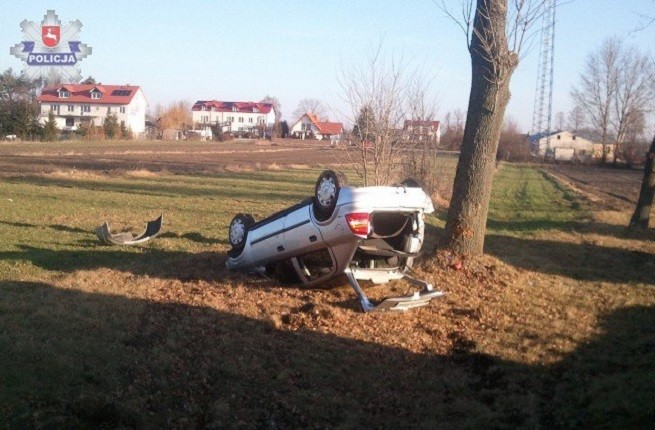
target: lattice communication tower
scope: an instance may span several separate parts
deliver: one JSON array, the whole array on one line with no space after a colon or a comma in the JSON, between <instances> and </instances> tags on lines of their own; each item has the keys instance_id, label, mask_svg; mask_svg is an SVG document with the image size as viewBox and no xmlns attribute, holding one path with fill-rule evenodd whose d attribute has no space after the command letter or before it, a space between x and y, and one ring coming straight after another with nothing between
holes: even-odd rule
<instances>
[{"instance_id":1,"label":"lattice communication tower","mask_svg":"<svg viewBox=\"0 0 655 430\"><path fill-rule=\"evenodd\" d=\"M554 60L555 22L555 15L557 0L544 0L545 6L543 21L543 26L541 31L540 50L538 68L538 72L533 115L532 132L533 135L549 136L551 132ZM550 149L549 138L548 139L547 149Z\"/></svg>"}]
</instances>

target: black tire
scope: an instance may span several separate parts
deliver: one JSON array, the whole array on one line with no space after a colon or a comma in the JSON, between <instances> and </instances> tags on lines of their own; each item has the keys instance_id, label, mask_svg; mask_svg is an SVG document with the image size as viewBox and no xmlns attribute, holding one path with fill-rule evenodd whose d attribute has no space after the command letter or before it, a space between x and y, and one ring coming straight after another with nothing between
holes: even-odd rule
<instances>
[{"instance_id":1,"label":"black tire","mask_svg":"<svg viewBox=\"0 0 655 430\"><path fill-rule=\"evenodd\" d=\"M228 234L228 238L233 250L241 251L245 246L246 240L249 229L255 222L254 218L249 214L238 213L231 221Z\"/></svg>"},{"instance_id":2,"label":"black tire","mask_svg":"<svg viewBox=\"0 0 655 430\"><path fill-rule=\"evenodd\" d=\"M319 176L315 186L314 201L313 206L315 217L320 221L325 221L331 217L336 206L341 187L346 185L346 176L339 172L335 172L331 170L324 170Z\"/></svg>"},{"instance_id":3,"label":"black tire","mask_svg":"<svg viewBox=\"0 0 655 430\"><path fill-rule=\"evenodd\" d=\"M411 188L423 188L421 183L417 180L412 178L408 178L404 180L403 180L400 185L404 187Z\"/></svg>"}]
</instances>

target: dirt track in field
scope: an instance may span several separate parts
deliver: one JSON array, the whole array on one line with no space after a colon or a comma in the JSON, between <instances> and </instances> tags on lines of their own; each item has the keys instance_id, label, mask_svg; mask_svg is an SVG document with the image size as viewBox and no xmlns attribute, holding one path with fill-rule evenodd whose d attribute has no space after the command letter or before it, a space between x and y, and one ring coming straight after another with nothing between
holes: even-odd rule
<instances>
[{"instance_id":1,"label":"dirt track in field","mask_svg":"<svg viewBox=\"0 0 655 430\"><path fill-rule=\"evenodd\" d=\"M643 175L643 170L594 166L555 165L547 170L570 184L590 197L592 202L596 203L601 209L619 211L633 209L637 201Z\"/></svg>"},{"instance_id":2,"label":"dirt track in field","mask_svg":"<svg viewBox=\"0 0 655 430\"><path fill-rule=\"evenodd\" d=\"M316 166L334 165L339 160L337 151L320 142L307 143L299 140L285 140L277 142L257 141L236 141L224 143L212 142L181 142L159 141L137 142L94 142L28 143L24 142L0 144L0 173L48 173L53 171L74 169L96 171L133 170L165 171L172 173L190 174L204 172L219 172L230 168L249 167L264 167L272 165L285 166L293 165Z\"/></svg>"}]
</instances>

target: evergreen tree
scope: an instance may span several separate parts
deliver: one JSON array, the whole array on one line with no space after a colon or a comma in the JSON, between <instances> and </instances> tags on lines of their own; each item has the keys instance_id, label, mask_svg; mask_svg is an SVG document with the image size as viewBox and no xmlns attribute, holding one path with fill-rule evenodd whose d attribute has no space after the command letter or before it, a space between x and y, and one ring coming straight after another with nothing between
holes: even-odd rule
<instances>
[{"instance_id":1,"label":"evergreen tree","mask_svg":"<svg viewBox=\"0 0 655 430\"><path fill-rule=\"evenodd\" d=\"M280 124L280 136L281 138L285 138L289 137L289 128L288 124L286 120L282 120Z\"/></svg>"},{"instance_id":2,"label":"evergreen tree","mask_svg":"<svg viewBox=\"0 0 655 430\"><path fill-rule=\"evenodd\" d=\"M375 121L373 112L370 106L363 106L360 110L360 112L353 127L353 136L363 141L374 141L374 125Z\"/></svg>"},{"instance_id":3,"label":"evergreen tree","mask_svg":"<svg viewBox=\"0 0 655 430\"><path fill-rule=\"evenodd\" d=\"M130 129L126 126L125 121L121 121L120 124L120 137L121 139L130 140L132 139L132 133Z\"/></svg>"},{"instance_id":4,"label":"evergreen tree","mask_svg":"<svg viewBox=\"0 0 655 430\"><path fill-rule=\"evenodd\" d=\"M116 115L112 114L107 116L104 122L103 127L106 139L115 139L120 137L120 127Z\"/></svg>"},{"instance_id":5,"label":"evergreen tree","mask_svg":"<svg viewBox=\"0 0 655 430\"><path fill-rule=\"evenodd\" d=\"M50 111L48 115L48 119L44 126L43 133L43 140L48 141L53 141L58 139L59 131L56 124L54 112Z\"/></svg>"}]
</instances>

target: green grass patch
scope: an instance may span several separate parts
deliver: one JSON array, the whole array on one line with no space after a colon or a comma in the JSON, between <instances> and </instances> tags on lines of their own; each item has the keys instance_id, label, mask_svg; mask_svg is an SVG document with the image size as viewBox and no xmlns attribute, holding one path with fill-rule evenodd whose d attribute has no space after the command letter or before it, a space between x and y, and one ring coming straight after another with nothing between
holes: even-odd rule
<instances>
[{"instance_id":1,"label":"green grass patch","mask_svg":"<svg viewBox=\"0 0 655 430\"><path fill-rule=\"evenodd\" d=\"M494 178L492 193L488 216L487 226L490 231L512 233L527 233L543 230L557 229L562 230L570 230L589 220L591 213L579 197L536 168L523 166L505 165Z\"/></svg>"}]
</instances>

